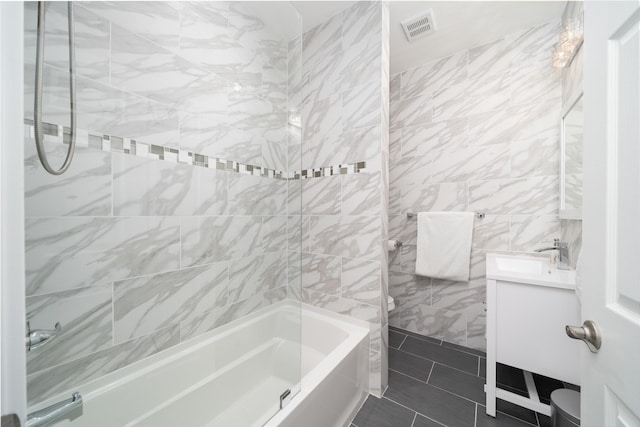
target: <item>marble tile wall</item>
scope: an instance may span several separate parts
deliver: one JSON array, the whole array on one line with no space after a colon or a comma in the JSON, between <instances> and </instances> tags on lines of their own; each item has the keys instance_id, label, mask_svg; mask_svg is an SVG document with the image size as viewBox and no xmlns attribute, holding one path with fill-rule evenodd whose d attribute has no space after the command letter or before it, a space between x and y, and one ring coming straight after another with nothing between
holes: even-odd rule
<instances>
[{"instance_id":1,"label":"marble tile wall","mask_svg":"<svg viewBox=\"0 0 640 427\"><path fill-rule=\"evenodd\" d=\"M287 139L287 62L288 42L260 21L250 20L250 6L241 2L111 2L76 2L77 118L79 128L192 151L202 154L285 171ZM47 10L45 69L44 121L68 126L68 98L66 4L51 3ZM33 99L35 44L36 2L27 2L25 9L25 65L26 99ZM25 102L25 117L32 118L33 103Z\"/></svg>"},{"instance_id":2,"label":"marble tile wall","mask_svg":"<svg viewBox=\"0 0 640 427\"><path fill-rule=\"evenodd\" d=\"M301 235L300 205L291 200L300 194L301 180L287 181L161 160L101 149L101 139L79 146L69 171L58 178L45 173L39 165L29 125L25 125L25 175L27 314L33 328L51 328L57 320L63 324L63 334L43 350L28 353L28 401L34 404L286 298L288 288L300 287L298 277L288 277L291 268L300 265L300 252L288 252L289 243L299 251ZM300 48L278 35L250 13L249 5L238 2L76 2L77 107L78 127L95 134L105 134L284 171L301 169L300 161L287 163L287 154L301 144L295 129L287 124L288 109L300 113L299 102L292 98L301 81L289 77L290 67L300 63ZM68 92L65 3L51 3L48 9L45 72L44 122L68 126ZM32 119L35 25L35 3L25 3L25 37L25 119ZM63 160L67 148L58 137L46 136L47 149L54 164ZM342 228L364 227L375 233L366 216L347 216ZM370 298L367 282L351 290L363 300ZM345 210L372 209L370 205L349 200ZM346 263L347 271L356 272L370 266ZM344 178L349 189L365 178ZM365 243L351 255L358 255L369 248ZM318 225L316 235L329 231ZM293 86L291 101L288 86Z\"/></svg>"},{"instance_id":3,"label":"marble tile wall","mask_svg":"<svg viewBox=\"0 0 640 427\"><path fill-rule=\"evenodd\" d=\"M388 39L389 15L387 2L363 2L353 5L306 32L297 44L302 50L302 66L290 67L290 77L301 76L301 92L292 99L301 99L302 131L301 151L289 150L289 163L301 161L303 169L350 162L366 162L366 168L355 175L330 176L303 181L300 196L289 193L290 203L301 204L302 240L302 266L293 266L289 276L302 275L302 293L296 296L311 304L369 322L371 327L370 368L370 392L380 396L386 385L387 348L386 273L387 206L388 188L387 160L388 156L388 90L389 56Z\"/></svg>"},{"instance_id":4,"label":"marble tile wall","mask_svg":"<svg viewBox=\"0 0 640 427\"><path fill-rule=\"evenodd\" d=\"M558 38L558 22L549 22L391 76L390 87L390 103L389 236L404 242L403 246L389 255L389 293L395 298L397 307L390 315L390 325L479 349L485 349L485 252L493 250L531 251L544 242L560 236L561 223L558 217L559 125L562 97L560 72L551 66L552 49ZM414 275L416 251L416 221L406 217L407 211L484 211L487 217L475 220L471 259L470 281L453 282Z\"/></svg>"},{"instance_id":5,"label":"marble tile wall","mask_svg":"<svg viewBox=\"0 0 640 427\"><path fill-rule=\"evenodd\" d=\"M584 49L581 46L570 65L562 70L562 96L563 108L582 91L583 83L583 53ZM569 243L570 258L572 267L576 266L577 259L581 251L582 245L582 220L563 220L561 222L561 240ZM565 22L570 19L578 17L583 13L583 4L580 2L568 2L563 14L562 20Z\"/></svg>"}]
</instances>

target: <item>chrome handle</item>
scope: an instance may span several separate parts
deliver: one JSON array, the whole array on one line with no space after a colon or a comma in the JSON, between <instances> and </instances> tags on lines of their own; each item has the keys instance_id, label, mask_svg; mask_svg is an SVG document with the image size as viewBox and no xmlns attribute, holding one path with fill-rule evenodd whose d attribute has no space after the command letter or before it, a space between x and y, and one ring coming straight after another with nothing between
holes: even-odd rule
<instances>
[{"instance_id":1,"label":"chrome handle","mask_svg":"<svg viewBox=\"0 0 640 427\"><path fill-rule=\"evenodd\" d=\"M565 329L566 333L570 338L582 340L588 347L592 353L596 353L600 349L602 341L599 331L595 323L590 320L584 322L582 327L576 326L566 325Z\"/></svg>"},{"instance_id":2,"label":"chrome handle","mask_svg":"<svg viewBox=\"0 0 640 427\"><path fill-rule=\"evenodd\" d=\"M535 250L535 252L542 252L546 251L555 250L568 249L568 244L567 242L563 242L556 238L553 242L541 242L547 244L552 244L552 246Z\"/></svg>"},{"instance_id":3,"label":"chrome handle","mask_svg":"<svg viewBox=\"0 0 640 427\"><path fill-rule=\"evenodd\" d=\"M43 427L50 424L73 411L74 409L82 408L83 402L82 396L77 392L75 392L70 399L57 403L43 409L27 415L26 427Z\"/></svg>"},{"instance_id":4,"label":"chrome handle","mask_svg":"<svg viewBox=\"0 0 640 427\"><path fill-rule=\"evenodd\" d=\"M554 247L561 248L568 248L568 243L566 242L560 241L560 239L556 238L553 243Z\"/></svg>"},{"instance_id":5,"label":"chrome handle","mask_svg":"<svg viewBox=\"0 0 640 427\"><path fill-rule=\"evenodd\" d=\"M31 330L30 328L30 324L31 323L27 322L27 332L25 340L26 348L27 351L41 347L48 343L60 334L62 328L60 323L56 322L53 330L39 330L41 329Z\"/></svg>"}]
</instances>

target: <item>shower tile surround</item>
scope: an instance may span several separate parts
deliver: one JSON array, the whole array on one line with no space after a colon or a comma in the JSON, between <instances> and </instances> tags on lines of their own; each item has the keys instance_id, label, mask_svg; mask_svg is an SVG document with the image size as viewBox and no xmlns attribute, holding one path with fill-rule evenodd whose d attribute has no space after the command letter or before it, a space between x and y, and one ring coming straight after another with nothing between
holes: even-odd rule
<instances>
[{"instance_id":1,"label":"shower tile surround","mask_svg":"<svg viewBox=\"0 0 640 427\"><path fill-rule=\"evenodd\" d=\"M371 327L370 346L370 392L380 397L387 384L387 265L388 145L389 6L387 2L358 2L303 34L302 45L302 68L294 70L302 77L301 97L303 130L301 152L290 152L290 162L301 160L303 169L319 168L324 165L366 162L366 169L357 174L323 177L302 181L301 203L290 191L289 196L296 206L302 206L302 271L290 272L290 278L302 274L302 294L297 297L310 304L369 322Z\"/></svg>"},{"instance_id":2,"label":"shower tile surround","mask_svg":"<svg viewBox=\"0 0 640 427\"><path fill-rule=\"evenodd\" d=\"M287 124L288 111L300 112L299 100L291 94L300 83L290 69L301 61L294 45L271 34L241 3L199 2L76 2L78 146L71 166L65 175L50 177L39 165L32 136L32 102L25 102L25 177L27 314L33 328L50 328L57 320L63 324L63 334L43 351L28 353L28 399L30 405L101 376L281 300L297 281L287 275L298 267L301 256L291 251L299 249L300 207L292 200L305 178L366 172L363 160L323 164L302 172L300 162L287 163L288 152L299 151L299 131ZM47 45L45 56L43 121L55 126L45 126L45 142L53 165L65 158L64 129L69 127L66 63L66 4L52 2L47 11ZM25 3L25 100L33 99L33 75L35 56L35 3ZM230 49L231 55L222 54L215 49Z\"/></svg>"},{"instance_id":3,"label":"shower tile surround","mask_svg":"<svg viewBox=\"0 0 640 427\"><path fill-rule=\"evenodd\" d=\"M552 48L558 39L558 22L549 22L391 76L390 135L390 200L389 235L405 244L389 256L389 292L395 298L397 308L390 314L389 325L477 349L485 350L485 253L489 251L531 251L560 236L559 203L559 123L562 101L560 72L551 66ZM485 211L486 218L475 220L471 256L471 273L469 282L455 282L414 275L416 251L416 220L406 218L407 211Z\"/></svg>"},{"instance_id":4,"label":"shower tile surround","mask_svg":"<svg viewBox=\"0 0 640 427\"><path fill-rule=\"evenodd\" d=\"M371 392L380 395L386 384L387 330L386 217L388 138L388 3L360 3L331 19L333 28L350 27L333 41L344 75L340 76L338 125L327 121L324 95L310 96L308 81L320 82L319 69L302 68L299 55L313 53L314 40L325 36L324 26L287 44L271 40L261 45L257 36L237 29L247 17L235 3L166 3L132 3L116 8L104 3L78 3L78 126L80 130L76 160L66 175L51 179L38 166L28 120L25 134L26 168L28 315L33 325L74 324L47 353L31 355L28 364L29 400L32 404L82 382L93 379L289 296L371 323ZM45 122L51 123L46 138L54 160L61 161L67 147L61 143L69 120L65 112L66 86L62 38L64 13L51 7L47 37L59 43L55 58L45 57ZM224 64L201 48L211 36L239 38L241 65ZM333 213L313 203L313 192L332 180L340 183ZM301 149L302 131L287 124L287 111L303 117L305 145ZM33 51L34 28L26 33L27 59ZM306 284L316 274L323 286L299 288L301 277ZM338 286L326 278L323 268L328 265L338 277ZM46 201L55 193L65 200L58 205ZM133 59L154 52L149 64ZM207 28L196 26L199 15L207 18ZM31 10L27 7L26 23L34 22ZM33 64L27 62L25 72L32 76ZM33 89L27 84L25 97L33 96ZM190 24L207 34L189 31ZM27 103L26 119L33 116Z\"/></svg>"}]
</instances>

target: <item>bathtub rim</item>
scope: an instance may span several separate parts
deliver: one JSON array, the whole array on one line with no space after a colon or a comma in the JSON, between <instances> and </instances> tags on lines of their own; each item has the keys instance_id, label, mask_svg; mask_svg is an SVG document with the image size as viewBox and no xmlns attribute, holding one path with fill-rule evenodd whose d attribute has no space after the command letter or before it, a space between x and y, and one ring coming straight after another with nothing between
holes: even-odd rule
<instances>
[{"instance_id":1,"label":"bathtub rim","mask_svg":"<svg viewBox=\"0 0 640 427\"><path fill-rule=\"evenodd\" d=\"M368 322L356 319L305 303L289 299L285 299L221 326L196 337L191 338L172 347L135 362L120 369L57 394L28 408L29 411L36 411L64 399L75 390L80 391L85 402L97 399L103 394L119 387L125 387L128 382L144 376L191 353L225 338L242 328L248 327L280 312L300 313L301 319L308 315L346 331L348 336L334 348L315 366L308 372L292 390L296 393L289 404L283 409L274 414L265 425L269 427L276 426L283 419L298 406L304 397L308 396L339 363L352 350L364 339L368 339L370 331ZM304 320L301 321L301 334L304 329ZM304 339L301 335L300 349L304 344Z\"/></svg>"}]
</instances>

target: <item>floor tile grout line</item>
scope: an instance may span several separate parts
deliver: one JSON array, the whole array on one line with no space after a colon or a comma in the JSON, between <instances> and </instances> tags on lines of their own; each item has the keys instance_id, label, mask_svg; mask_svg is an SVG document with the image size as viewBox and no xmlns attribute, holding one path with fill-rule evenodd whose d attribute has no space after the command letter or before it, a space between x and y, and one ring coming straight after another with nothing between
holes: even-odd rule
<instances>
[{"instance_id":1,"label":"floor tile grout line","mask_svg":"<svg viewBox=\"0 0 640 427\"><path fill-rule=\"evenodd\" d=\"M395 350L420 358L420 359L430 361L434 363L457 371L461 373L482 379L486 382L486 378L455 367L425 357L405 350L399 349L395 349ZM500 388L506 389L508 391L517 392L515 391L526 392L526 390L520 389L503 383L497 382L497 385L501 386ZM395 370L394 371L402 373L402 372Z\"/></svg>"},{"instance_id":2,"label":"floor tile grout line","mask_svg":"<svg viewBox=\"0 0 640 427\"><path fill-rule=\"evenodd\" d=\"M368 400L371 395L368 395L364 400L359 406L359 407L350 423L351 426L352 424L356 427L358 427L353 422L364 406L365 404Z\"/></svg>"},{"instance_id":3,"label":"floor tile grout line","mask_svg":"<svg viewBox=\"0 0 640 427\"><path fill-rule=\"evenodd\" d=\"M391 371L402 375L410 378L414 380L418 381L423 384L427 384L427 382L418 378L414 377L410 375L394 369L389 368L389 371Z\"/></svg>"},{"instance_id":4,"label":"floor tile grout line","mask_svg":"<svg viewBox=\"0 0 640 427\"><path fill-rule=\"evenodd\" d=\"M485 357L487 356L482 356L478 354L463 350L459 348L443 344L446 343L443 341L442 347L460 352L461 353L463 353L471 355L478 357Z\"/></svg>"},{"instance_id":5,"label":"floor tile grout line","mask_svg":"<svg viewBox=\"0 0 640 427\"><path fill-rule=\"evenodd\" d=\"M415 427L414 426L417 416L417 412L414 411L414 415L411 425L411 427Z\"/></svg>"},{"instance_id":6,"label":"floor tile grout line","mask_svg":"<svg viewBox=\"0 0 640 427\"><path fill-rule=\"evenodd\" d=\"M408 336L409 335L405 335L401 343L398 347L398 351L400 348L405 342Z\"/></svg>"},{"instance_id":7,"label":"floor tile grout line","mask_svg":"<svg viewBox=\"0 0 640 427\"><path fill-rule=\"evenodd\" d=\"M427 384L439 390L450 394L457 397L465 400L474 404L477 404L480 403L473 400L466 397L462 396L450 391L440 387L432 384Z\"/></svg>"},{"instance_id":8,"label":"floor tile grout line","mask_svg":"<svg viewBox=\"0 0 640 427\"><path fill-rule=\"evenodd\" d=\"M429 420L441 425L446 426L446 425L441 422L434 419L422 413L411 408L396 401L385 396L382 397L393 403L411 411L415 412L416 414L428 419Z\"/></svg>"},{"instance_id":9,"label":"floor tile grout line","mask_svg":"<svg viewBox=\"0 0 640 427\"><path fill-rule=\"evenodd\" d=\"M435 345L442 345L443 340L440 340L413 332L398 328L395 328L391 327L394 329L389 329L392 331L396 333L408 336L424 341L432 343Z\"/></svg>"},{"instance_id":10,"label":"floor tile grout line","mask_svg":"<svg viewBox=\"0 0 640 427\"><path fill-rule=\"evenodd\" d=\"M474 427L477 427L478 415L478 404L477 402L475 406L474 421Z\"/></svg>"},{"instance_id":11,"label":"floor tile grout line","mask_svg":"<svg viewBox=\"0 0 640 427\"><path fill-rule=\"evenodd\" d=\"M433 362L427 379L426 382L428 384L433 371L435 366L435 362Z\"/></svg>"},{"instance_id":12,"label":"floor tile grout line","mask_svg":"<svg viewBox=\"0 0 640 427\"><path fill-rule=\"evenodd\" d=\"M451 395L462 399L477 405L479 404L482 405L482 403L474 401L466 397L459 395L455 393L432 384L430 384L412 376L396 370L389 368L389 370L412 379L421 383L428 385ZM500 411L496 411L499 413L505 415L523 422L530 425L534 425L525 420ZM382 396L387 399L390 400L387 396ZM533 413L537 414L534 410ZM413 409L406 407L409 409L413 410ZM534 427L538 427L537 425ZM536 418L537 421L537 415Z\"/></svg>"},{"instance_id":13,"label":"floor tile grout line","mask_svg":"<svg viewBox=\"0 0 640 427\"><path fill-rule=\"evenodd\" d=\"M399 328L389 329L393 331L393 332L417 339L424 342L428 342L438 346L442 347L462 353L482 358L486 358L486 353L482 355L468 351L462 349L454 346L460 346L459 344L451 343L443 340L438 340L434 338L423 335L422 338L415 335L421 335L416 333ZM407 333L406 332L411 332L411 336ZM404 332L398 332L403 330ZM474 350L473 348L468 350ZM435 342L439 341L439 343Z\"/></svg>"},{"instance_id":14,"label":"floor tile grout line","mask_svg":"<svg viewBox=\"0 0 640 427\"><path fill-rule=\"evenodd\" d=\"M433 363L431 368L430 373L426 382L428 383L432 372L435 367L435 364L449 368L470 376L484 380L486 384L486 378L484 377L477 376L473 374L451 366L429 359L423 357L407 351L396 349L397 351L401 351L407 354L420 358L420 359L429 361ZM502 383L496 383L502 388L507 390L513 392L517 391L526 392L526 390L522 390ZM395 369L389 368L389 370L402 374L418 381L423 382L422 380L413 376L397 370Z\"/></svg>"},{"instance_id":15,"label":"floor tile grout line","mask_svg":"<svg viewBox=\"0 0 640 427\"><path fill-rule=\"evenodd\" d=\"M442 348L469 356L472 356L478 358L485 358L484 356L480 356L476 354L471 353L459 350L459 349L447 346L439 345L432 342L431 341L421 340L420 339L415 337L410 337L419 341L424 342L430 343L434 345ZM403 345L406 340L406 337L404 342L403 340ZM411 336L406 336L409 337Z\"/></svg>"},{"instance_id":16,"label":"floor tile grout line","mask_svg":"<svg viewBox=\"0 0 640 427\"><path fill-rule=\"evenodd\" d=\"M486 379L485 377L481 377L475 374L465 370L452 366L446 364L441 362L435 361L433 362L439 365L462 373L473 377L483 379L486 383Z\"/></svg>"},{"instance_id":17,"label":"floor tile grout line","mask_svg":"<svg viewBox=\"0 0 640 427\"><path fill-rule=\"evenodd\" d=\"M475 404L479 403L463 396L457 394L448 390L447 390L435 385L427 383L426 381L423 381L411 376L412 375L405 374L401 372L393 370L395 372L410 378L414 380L418 381L423 384L436 388L441 391L445 392L449 394L460 398Z\"/></svg>"},{"instance_id":18,"label":"floor tile grout line","mask_svg":"<svg viewBox=\"0 0 640 427\"><path fill-rule=\"evenodd\" d=\"M467 371L462 370L458 368L433 360L405 350L399 349L395 349L398 351L417 357L421 359L430 361L438 364L455 370L475 377L476 375ZM482 377L477 377L480 378Z\"/></svg>"},{"instance_id":19,"label":"floor tile grout line","mask_svg":"<svg viewBox=\"0 0 640 427\"><path fill-rule=\"evenodd\" d=\"M538 425L537 424L533 424L521 418L499 411L496 410L497 415L498 413L507 417L514 419L523 423L529 426L538 427ZM482 404L478 404L479 406L483 406ZM533 410L534 414L538 414L534 411ZM537 421L537 417L536 415L536 419Z\"/></svg>"},{"instance_id":20,"label":"floor tile grout line","mask_svg":"<svg viewBox=\"0 0 640 427\"><path fill-rule=\"evenodd\" d=\"M419 415L428 419L444 426L446 425L424 414L409 407L390 398L386 396L381 397L387 400L404 408L414 412ZM496 411L496 413L514 419L530 426L539 427L538 425L535 425L515 416L505 413L501 411ZM471 402L475 404L476 410L474 414L475 420L474 427L477 422L478 412L483 405L477 402ZM535 415L537 420L537 413L534 411ZM454 396L461 397L456 395ZM462 399L469 400L464 398Z\"/></svg>"}]
</instances>

